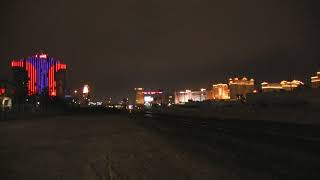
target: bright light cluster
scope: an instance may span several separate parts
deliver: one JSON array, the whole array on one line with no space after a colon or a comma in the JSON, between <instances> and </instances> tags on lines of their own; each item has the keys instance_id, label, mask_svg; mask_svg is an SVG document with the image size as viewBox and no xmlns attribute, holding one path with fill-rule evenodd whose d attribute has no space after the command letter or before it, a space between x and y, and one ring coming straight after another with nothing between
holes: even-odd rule
<instances>
[{"instance_id":1,"label":"bright light cluster","mask_svg":"<svg viewBox=\"0 0 320 180\"><path fill-rule=\"evenodd\" d=\"M254 84L254 79L253 79L248 80L248 78L244 77L240 79L238 78L230 78L229 81L229 85L234 85L232 84L237 85L246 85L253 86Z\"/></svg>"},{"instance_id":2,"label":"bright light cluster","mask_svg":"<svg viewBox=\"0 0 320 180\"><path fill-rule=\"evenodd\" d=\"M83 90L83 94L88 94L89 92L89 87L86 83L86 85L84 85Z\"/></svg>"},{"instance_id":3,"label":"bright light cluster","mask_svg":"<svg viewBox=\"0 0 320 180\"><path fill-rule=\"evenodd\" d=\"M229 88L227 84L223 84L222 83L218 84L214 84L212 87L212 90L211 90L209 99L220 100L230 99L230 92Z\"/></svg>"}]
</instances>

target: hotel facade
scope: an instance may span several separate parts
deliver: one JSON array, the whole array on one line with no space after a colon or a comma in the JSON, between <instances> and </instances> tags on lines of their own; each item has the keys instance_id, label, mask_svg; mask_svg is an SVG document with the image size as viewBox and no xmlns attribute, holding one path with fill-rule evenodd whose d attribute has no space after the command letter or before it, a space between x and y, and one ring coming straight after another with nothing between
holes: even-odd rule
<instances>
[{"instance_id":1,"label":"hotel facade","mask_svg":"<svg viewBox=\"0 0 320 180\"><path fill-rule=\"evenodd\" d=\"M41 95L64 97L65 91L65 86L67 65L60 62L60 60L50 57L46 54L40 53L42 54L36 54L32 56L25 58L14 60L11 61L11 67L13 71L14 77L14 81L17 86L17 90L21 92L26 94L26 96Z\"/></svg>"},{"instance_id":2,"label":"hotel facade","mask_svg":"<svg viewBox=\"0 0 320 180\"><path fill-rule=\"evenodd\" d=\"M229 80L230 98L231 99L247 98L246 97L246 95L249 93L253 93L255 88L255 86L254 79L248 79L245 77L241 78L230 78Z\"/></svg>"}]
</instances>

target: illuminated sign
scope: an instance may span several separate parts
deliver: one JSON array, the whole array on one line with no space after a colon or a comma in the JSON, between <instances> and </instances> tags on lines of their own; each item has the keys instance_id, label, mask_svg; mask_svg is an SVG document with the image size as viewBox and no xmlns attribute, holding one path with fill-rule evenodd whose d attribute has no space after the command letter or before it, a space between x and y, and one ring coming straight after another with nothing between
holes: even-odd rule
<instances>
[{"instance_id":1,"label":"illuminated sign","mask_svg":"<svg viewBox=\"0 0 320 180\"><path fill-rule=\"evenodd\" d=\"M148 95L162 94L164 92L158 91L146 91L144 92L143 93L143 94Z\"/></svg>"},{"instance_id":2,"label":"illuminated sign","mask_svg":"<svg viewBox=\"0 0 320 180\"><path fill-rule=\"evenodd\" d=\"M155 99L153 97L149 96L145 96L144 99L145 102L148 103L153 101Z\"/></svg>"},{"instance_id":3,"label":"illuminated sign","mask_svg":"<svg viewBox=\"0 0 320 180\"><path fill-rule=\"evenodd\" d=\"M47 58L47 54L41 54L40 53L39 58L45 58L46 59ZM36 57L37 57L37 56L36 55Z\"/></svg>"}]
</instances>

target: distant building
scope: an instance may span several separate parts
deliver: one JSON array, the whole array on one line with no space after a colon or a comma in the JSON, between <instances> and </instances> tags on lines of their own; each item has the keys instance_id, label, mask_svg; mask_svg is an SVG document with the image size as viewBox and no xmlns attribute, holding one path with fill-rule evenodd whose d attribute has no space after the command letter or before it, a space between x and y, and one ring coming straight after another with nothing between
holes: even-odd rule
<instances>
[{"instance_id":1,"label":"distant building","mask_svg":"<svg viewBox=\"0 0 320 180\"><path fill-rule=\"evenodd\" d=\"M184 104L190 101L199 102L205 101L207 98L207 91L206 89L202 89L199 91L195 91L187 90L183 91L175 92L175 104Z\"/></svg>"},{"instance_id":2,"label":"distant building","mask_svg":"<svg viewBox=\"0 0 320 180\"><path fill-rule=\"evenodd\" d=\"M165 103L165 93L164 95L163 91L159 90L148 90L143 92L144 96L144 104L145 106L160 105L164 103Z\"/></svg>"},{"instance_id":3,"label":"distant building","mask_svg":"<svg viewBox=\"0 0 320 180\"><path fill-rule=\"evenodd\" d=\"M312 77L311 78L311 87L314 88L320 88L320 72L317 72L317 75Z\"/></svg>"},{"instance_id":4,"label":"distant building","mask_svg":"<svg viewBox=\"0 0 320 180\"><path fill-rule=\"evenodd\" d=\"M230 99L230 92L229 88L227 84L214 84L213 86L212 84L212 89L210 90L208 90L207 95L207 99L210 100L223 100Z\"/></svg>"},{"instance_id":5,"label":"distant building","mask_svg":"<svg viewBox=\"0 0 320 180\"><path fill-rule=\"evenodd\" d=\"M144 89L142 88L135 88L135 105L139 106L143 106L144 104Z\"/></svg>"},{"instance_id":6,"label":"distant building","mask_svg":"<svg viewBox=\"0 0 320 180\"><path fill-rule=\"evenodd\" d=\"M171 105L175 103L174 100L174 95L168 95L167 98L168 96L167 100L168 98L168 105Z\"/></svg>"},{"instance_id":7,"label":"distant building","mask_svg":"<svg viewBox=\"0 0 320 180\"><path fill-rule=\"evenodd\" d=\"M232 99L246 98L246 95L249 93L253 93L254 91L254 79L250 79L250 80L245 77L241 79L237 78L231 78L229 79L230 97Z\"/></svg>"},{"instance_id":8,"label":"distant building","mask_svg":"<svg viewBox=\"0 0 320 180\"><path fill-rule=\"evenodd\" d=\"M171 105L175 103L174 98L174 93L168 92L164 92L163 97L163 104L171 106L169 105Z\"/></svg>"},{"instance_id":9,"label":"distant building","mask_svg":"<svg viewBox=\"0 0 320 180\"><path fill-rule=\"evenodd\" d=\"M282 81L279 83L269 83L265 82L261 83L262 92L269 92L286 91L292 91L302 85L304 85L304 83L300 81L296 80L292 80L294 81Z\"/></svg>"},{"instance_id":10,"label":"distant building","mask_svg":"<svg viewBox=\"0 0 320 180\"><path fill-rule=\"evenodd\" d=\"M294 80L292 81L281 81L280 83L283 89L283 90L287 91L291 91L303 85L304 85L304 83L298 80Z\"/></svg>"},{"instance_id":11,"label":"distant building","mask_svg":"<svg viewBox=\"0 0 320 180\"><path fill-rule=\"evenodd\" d=\"M17 88L17 92L21 96L46 95L53 96L64 97L65 91L65 83L66 79L65 77L66 73L67 65L62 63L58 60L50 57L46 54L40 53L42 54L37 54L33 56L21 59L11 61L11 66L13 70L14 76L14 82Z\"/></svg>"},{"instance_id":12,"label":"distant building","mask_svg":"<svg viewBox=\"0 0 320 180\"><path fill-rule=\"evenodd\" d=\"M260 84L262 85L261 86L262 92L274 92L283 90L281 84L279 83L272 83L264 82Z\"/></svg>"},{"instance_id":13,"label":"distant building","mask_svg":"<svg viewBox=\"0 0 320 180\"><path fill-rule=\"evenodd\" d=\"M80 104L84 105L88 105L91 100L91 89L88 84L84 84L83 88L82 89L82 95L79 100Z\"/></svg>"},{"instance_id":14,"label":"distant building","mask_svg":"<svg viewBox=\"0 0 320 180\"><path fill-rule=\"evenodd\" d=\"M146 90L143 88L135 88L135 105L138 106L145 106L160 105L165 103L169 100L166 100L164 92L160 90Z\"/></svg>"}]
</instances>

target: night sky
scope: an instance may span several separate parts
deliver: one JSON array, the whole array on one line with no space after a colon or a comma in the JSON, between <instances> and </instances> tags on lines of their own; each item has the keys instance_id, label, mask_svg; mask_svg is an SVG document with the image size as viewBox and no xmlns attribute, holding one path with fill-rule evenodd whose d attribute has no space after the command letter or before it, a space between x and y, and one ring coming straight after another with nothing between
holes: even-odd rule
<instances>
[{"instance_id":1,"label":"night sky","mask_svg":"<svg viewBox=\"0 0 320 180\"><path fill-rule=\"evenodd\" d=\"M252 77L258 81L279 81L283 79L297 79L306 81L320 69L320 5L319 0L209 0L103 0L12 0L1 3L0 8L1 27L0 32L0 79L10 79L12 74L9 65L10 60L28 56L42 50L68 64L68 85L71 89L78 88L84 83L89 83L98 97L107 97L112 96L118 98L126 96L136 87L160 88L169 90L206 87L212 83L225 82L232 76L244 76Z\"/></svg>"}]
</instances>

